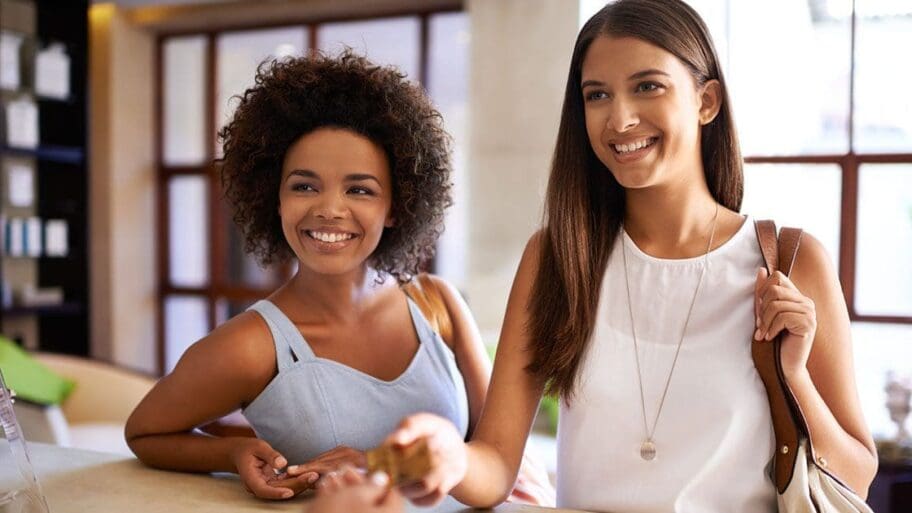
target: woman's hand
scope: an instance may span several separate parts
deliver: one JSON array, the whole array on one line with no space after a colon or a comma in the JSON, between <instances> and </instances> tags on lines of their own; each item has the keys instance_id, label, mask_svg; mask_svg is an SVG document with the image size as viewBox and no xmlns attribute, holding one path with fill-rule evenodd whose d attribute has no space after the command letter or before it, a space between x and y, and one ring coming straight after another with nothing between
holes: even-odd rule
<instances>
[{"instance_id":1,"label":"woman's hand","mask_svg":"<svg viewBox=\"0 0 912 513\"><path fill-rule=\"evenodd\" d=\"M788 277L778 271L769 277L766 268L761 268L758 273L755 288L755 308L757 329L754 334L754 339L770 341L780 332L784 332L781 349L781 364L786 380L807 372L807 364L817 327L816 312L814 302L809 298L801 293Z\"/></svg>"},{"instance_id":2,"label":"woman's hand","mask_svg":"<svg viewBox=\"0 0 912 513\"><path fill-rule=\"evenodd\" d=\"M422 480L401 487L401 493L415 504L421 506L436 505L444 499L451 489L461 482L467 472L467 453L464 441L454 425L448 420L432 414L423 413L406 417L384 443L399 446L407 446L422 438L426 439L431 461L431 470Z\"/></svg>"},{"instance_id":3,"label":"woman's hand","mask_svg":"<svg viewBox=\"0 0 912 513\"><path fill-rule=\"evenodd\" d=\"M289 466L286 470L288 477L293 478L310 475L314 475L318 478L347 467L351 467L362 469L366 468L366 457L364 453L355 449L344 446L339 446L331 450L323 453L308 462L301 464Z\"/></svg>"},{"instance_id":4,"label":"woman's hand","mask_svg":"<svg viewBox=\"0 0 912 513\"><path fill-rule=\"evenodd\" d=\"M266 442L260 439L252 438L240 438L237 446L231 453L231 459L248 492L260 498L267 499L287 499L307 489L312 487L318 476L312 473L306 473L291 477L279 473L287 464L287 460Z\"/></svg>"},{"instance_id":5,"label":"woman's hand","mask_svg":"<svg viewBox=\"0 0 912 513\"><path fill-rule=\"evenodd\" d=\"M544 465L541 461L525 452L520 468L515 485L507 502L549 507L554 507L556 502L555 491L551 483Z\"/></svg>"},{"instance_id":6,"label":"woman's hand","mask_svg":"<svg viewBox=\"0 0 912 513\"><path fill-rule=\"evenodd\" d=\"M387 489L389 477L382 473L373 474L369 478L365 478L360 472L350 468L338 472L331 472L321 479L317 487L317 497L308 505L307 512L314 513L362 512L367 513L398 513L403 511L403 498L396 489Z\"/></svg>"}]
</instances>

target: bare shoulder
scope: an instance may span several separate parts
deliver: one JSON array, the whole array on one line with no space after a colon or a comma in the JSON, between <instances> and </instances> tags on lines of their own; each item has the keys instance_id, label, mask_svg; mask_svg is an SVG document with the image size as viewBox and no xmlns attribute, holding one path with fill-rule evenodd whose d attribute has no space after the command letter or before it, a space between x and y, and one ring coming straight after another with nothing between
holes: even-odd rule
<instances>
[{"instance_id":1,"label":"bare shoulder","mask_svg":"<svg viewBox=\"0 0 912 513\"><path fill-rule=\"evenodd\" d=\"M792 280L800 290L814 299L815 295L837 292L841 293L838 277L831 257L821 242L808 232L803 232L791 274Z\"/></svg>"},{"instance_id":2,"label":"bare shoulder","mask_svg":"<svg viewBox=\"0 0 912 513\"><path fill-rule=\"evenodd\" d=\"M448 346L458 353L463 348L467 345L472 346L476 338L480 340L480 335L477 335L477 327L470 309L462 295L456 287L446 279L436 275L428 274L428 277L437 289L442 297L451 321L453 332L450 340L445 340Z\"/></svg>"},{"instance_id":3,"label":"bare shoulder","mask_svg":"<svg viewBox=\"0 0 912 513\"><path fill-rule=\"evenodd\" d=\"M462 301L462 295L454 285L447 280L437 275L429 274L427 276L440 292L444 299L448 307L457 304ZM451 308L450 313L454 313Z\"/></svg>"},{"instance_id":4,"label":"bare shoulder","mask_svg":"<svg viewBox=\"0 0 912 513\"><path fill-rule=\"evenodd\" d=\"M817 327L817 335L815 339L815 346L830 350L838 346L846 351L851 347L850 320L841 285L831 257L821 242L811 235L805 232L802 236L798 251L790 278L799 291L813 301L816 313ZM812 352L811 363L814 368L815 353L821 353L821 351ZM850 358L851 354L846 354L845 358ZM836 353L830 353L831 357Z\"/></svg>"},{"instance_id":5,"label":"bare shoulder","mask_svg":"<svg viewBox=\"0 0 912 513\"><path fill-rule=\"evenodd\" d=\"M214 377L231 377L239 383L244 383L244 388L261 389L274 377L276 367L275 350L271 333L264 319L256 312L248 311L242 313L219 326L209 334L195 343L185 352L177 366L175 373L193 372Z\"/></svg>"},{"instance_id":6,"label":"bare shoulder","mask_svg":"<svg viewBox=\"0 0 912 513\"><path fill-rule=\"evenodd\" d=\"M546 239L547 235L544 228L535 231L530 237L527 242L522 255L517 273L517 279L534 276L538 269L540 257L545 248Z\"/></svg>"}]
</instances>

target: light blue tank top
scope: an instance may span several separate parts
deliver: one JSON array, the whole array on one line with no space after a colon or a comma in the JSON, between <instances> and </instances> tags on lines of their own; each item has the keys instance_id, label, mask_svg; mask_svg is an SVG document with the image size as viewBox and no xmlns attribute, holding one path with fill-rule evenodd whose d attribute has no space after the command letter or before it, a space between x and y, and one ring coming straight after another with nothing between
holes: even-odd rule
<instances>
[{"instance_id":1,"label":"light blue tank top","mask_svg":"<svg viewBox=\"0 0 912 513\"><path fill-rule=\"evenodd\" d=\"M341 445L363 450L377 446L406 416L421 412L430 412L451 420L464 437L468 428L468 405L464 382L451 350L430 326L418 307L408 298L408 303L413 325L419 338L419 348L406 370L393 381L384 381L335 361L316 356L294 324L276 305L263 299L250 307L265 319L271 331L277 355L277 375L243 411L258 437L266 441L292 464L305 463L320 454Z\"/></svg>"}]
</instances>

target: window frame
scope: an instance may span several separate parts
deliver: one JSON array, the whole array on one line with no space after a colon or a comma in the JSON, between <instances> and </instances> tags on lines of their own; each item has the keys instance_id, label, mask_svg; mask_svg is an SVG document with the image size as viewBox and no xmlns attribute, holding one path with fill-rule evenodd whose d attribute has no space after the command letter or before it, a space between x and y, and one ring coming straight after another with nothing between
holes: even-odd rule
<instances>
[{"instance_id":1,"label":"window frame","mask_svg":"<svg viewBox=\"0 0 912 513\"><path fill-rule=\"evenodd\" d=\"M850 55L847 128L848 132L848 151L844 154L775 156L753 155L744 157L745 164L835 164L841 168L840 242L838 275L841 283L850 319L854 322L912 324L912 316L858 314L855 304L856 264L857 249L859 174L860 166L864 164L912 164L912 153L858 153L855 149L855 121L856 34L857 28L856 4L853 0L850 24Z\"/></svg>"}]
</instances>

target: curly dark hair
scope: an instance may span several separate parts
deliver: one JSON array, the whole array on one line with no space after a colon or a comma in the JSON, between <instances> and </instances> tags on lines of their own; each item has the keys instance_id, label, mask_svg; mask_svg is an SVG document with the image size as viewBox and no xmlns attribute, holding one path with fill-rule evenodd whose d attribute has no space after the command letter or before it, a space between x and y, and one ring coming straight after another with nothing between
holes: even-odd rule
<instances>
[{"instance_id":1,"label":"curly dark hair","mask_svg":"<svg viewBox=\"0 0 912 513\"><path fill-rule=\"evenodd\" d=\"M254 85L238 97L240 101L232 120L218 133L223 145L223 158L218 160L224 193L234 209L234 219L244 236L245 250L265 265L294 256L284 236L278 211L279 191L283 161L288 148L302 136L322 127L349 129L369 139L384 149L389 161L393 186L392 209L395 226L386 228L368 263L377 270L393 276L401 283L407 282L434 253L435 242L443 230L444 210L451 205L450 137L443 128L441 116L420 87L410 82L396 68L376 65L347 49L338 58L316 53L303 57L266 61L260 64Z\"/></svg>"}]
</instances>

